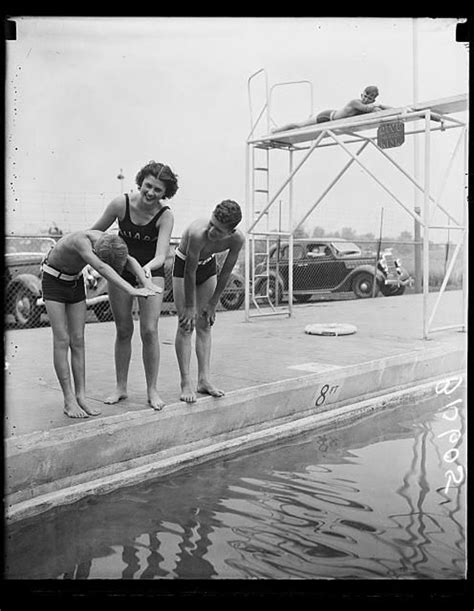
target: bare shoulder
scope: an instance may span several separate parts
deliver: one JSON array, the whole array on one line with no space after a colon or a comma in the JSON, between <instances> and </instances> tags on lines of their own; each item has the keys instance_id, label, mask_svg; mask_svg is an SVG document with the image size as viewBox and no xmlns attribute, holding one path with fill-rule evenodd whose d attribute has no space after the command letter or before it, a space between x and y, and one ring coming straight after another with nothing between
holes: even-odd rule
<instances>
[{"instance_id":1,"label":"bare shoulder","mask_svg":"<svg viewBox=\"0 0 474 611\"><path fill-rule=\"evenodd\" d=\"M73 245L77 248L83 249L89 247L92 249L93 245L97 239L104 233L100 231L91 229L93 230L76 231L71 235L73 239Z\"/></svg>"},{"instance_id":2,"label":"bare shoulder","mask_svg":"<svg viewBox=\"0 0 474 611\"><path fill-rule=\"evenodd\" d=\"M193 241L206 241L206 232L209 220L204 219L197 219L191 223L186 230L187 238Z\"/></svg>"},{"instance_id":3,"label":"bare shoulder","mask_svg":"<svg viewBox=\"0 0 474 611\"><path fill-rule=\"evenodd\" d=\"M162 213L159 219L158 218L158 223L159 223L164 219L169 221L170 220L174 220L174 215L172 209L169 207L167 207Z\"/></svg>"},{"instance_id":4,"label":"bare shoulder","mask_svg":"<svg viewBox=\"0 0 474 611\"><path fill-rule=\"evenodd\" d=\"M239 229L236 229L234 233L232 234L231 239L232 244L241 248L245 241L245 236L243 232Z\"/></svg>"},{"instance_id":5,"label":"bare shoulder","mask_svg":"<svg viewBox=\"0 0 474 611\"><path fill-rule=\"evenodd\" d=\"M122 214L125 209L126 196L123 194L112 199L108 206L109 210L113 211L117 216ZM131 204L133 201L133 197L129 195Z\"/></svg>"}]
</instances>

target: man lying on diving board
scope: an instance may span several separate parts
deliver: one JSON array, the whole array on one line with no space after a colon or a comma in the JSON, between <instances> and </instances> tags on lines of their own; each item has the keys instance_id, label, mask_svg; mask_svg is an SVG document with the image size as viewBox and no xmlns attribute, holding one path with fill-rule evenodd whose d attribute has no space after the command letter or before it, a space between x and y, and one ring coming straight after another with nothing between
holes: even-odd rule
<instances>
[{"instance_id":1,"label":"man lying on diving board","mask_svg":"<svg viewBox=\"0 0 474 611\"><path fill-rule=\"evenodd\" d=\"M379 94L377 86L367 86L362 93L360 99L351 99L342 109L336 110L325 110L316 115L311 117L307 120L300 123L291 123L284 126L272 129L273 133L321 123L350 117L363 114L389 109L394 107L374 103ZM442 121L435 116L431 116L433 120ZM408 108L407 111L413 110Z\"/></svg>"}]
</instances>

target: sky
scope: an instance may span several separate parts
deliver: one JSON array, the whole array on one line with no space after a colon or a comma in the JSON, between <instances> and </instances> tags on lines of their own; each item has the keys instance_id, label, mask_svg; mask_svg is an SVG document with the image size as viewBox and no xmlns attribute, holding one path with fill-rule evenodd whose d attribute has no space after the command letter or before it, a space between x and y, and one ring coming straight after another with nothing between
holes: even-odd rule
<instances>
[{"instance_id":1,"label":"sky","mask_svg":"<svg viewBox=\"0 0 474 611\"><path fill-rule=\"evenodd\" d=\"M136 188L134 176L151 159L168 164L178 176L179 190L170 202L175 216L173 235L177 236L196 217L208 217L216 204L228 198L238 201L246 212L246 143L251 127L248 94L248 78L262 67L266 72L252 80L252 108L258 112L264 100L264 74L271 86L279 82L309 80L313 89L312 106L307 84L277 88L272 95L272 120L277 124L303 120L320 109L341 107L349 99L357 97L366 85L376 84L381 92L378 101L395 107L413 103L413 18L249 18L17 17L17 41L7 41L6 86L6 218L8 234L34 233L46 229L54 220L65 232L90 227L113 196ZM329 232L350 226L358 232L378 234L382 208L387 236L413 230L413 219L358 168L353 168L304 224L307 231L318 225ZM419 102L462 94L468 91L468 45L455 41L456 18L417 18L416 25ZM302 216L347 159L343 152L326 149L294 179L295 213ZM375 155L369 152L365 162L412 208L414 204L414 187ZM433 135L433 189L435 193L458 137L460 129ZM454 214L461 218L463 166L462 155L456 156L444 193ZM286 179L287 161L284 152L271 153L271 193ZM392 154L408 171L413 172L413 136ZM287 212L287 194L282 193L282 216ZM278 223L275 210L270 223ZM466 112L455 116L465 120Z\"/></svg>"}]
</instances>

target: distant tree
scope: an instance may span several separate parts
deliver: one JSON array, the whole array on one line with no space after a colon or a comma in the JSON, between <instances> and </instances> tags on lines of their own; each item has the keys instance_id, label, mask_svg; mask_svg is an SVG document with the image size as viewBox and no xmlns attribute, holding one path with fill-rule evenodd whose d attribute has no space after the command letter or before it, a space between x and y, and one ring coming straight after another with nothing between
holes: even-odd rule
<instances>
[{"instance_id":1,"label":"distant tree","mask_svg":"<svg viewBox=\"0 0 474 611\"><path fill-rule=\"evenodd\" d=\"M321 227L317 226L313 228L313 229L311 237L316 238L320 237L324 237L325 233L325 229Z\"/></svg>"},{"instance_id":2,"label":"distant tree","mask_svg":"<svg viewBox=\"0 0 474 611\"><path fill-rule=\"evenodd\" d=\"M405 230L401 232L398 238L398 240L403 241L412 241L413 239L411 232Z\"/></svg>"},{"instance_id":3,"label":"distant tree","mask_svg":"<svg viewBox=\"0 0 474 611\"><path fill-rule=\"evenodd\" d=\"M356 234L354 230L350 227L343 227L341 230L341 237L345 239L353 241L355 238L356 240Z\"/></svg>"},{"instance_id":4,"label":"distant tree","mask_svg":"<svg viewBox=\"0 0 474 611\"><path fill-rule=\"evenodd\" d=\"M294 238L306 238L310 236L308 234L303 227L298 227L294 232Z\"/></svg>"}]
</instances>

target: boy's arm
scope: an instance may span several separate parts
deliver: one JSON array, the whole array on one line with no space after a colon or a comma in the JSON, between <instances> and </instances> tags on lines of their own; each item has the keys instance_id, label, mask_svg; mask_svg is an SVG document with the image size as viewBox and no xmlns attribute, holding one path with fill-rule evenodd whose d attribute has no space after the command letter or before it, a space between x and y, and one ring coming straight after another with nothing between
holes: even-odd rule
<instances>
[{"instance_id":1,"label":"boy's arm","mask_svg":"<svg viewBox=\"0 0 474 611\"><path fill-rule=\"evenodd\" d=\"M123 279L112 267L105 263L93 252L91 243L86 236L78 238L75 245L78 253L86 264L91 265L100 275L132 296L152 296L157 292L149 288L135 288Z\"/></svg>"},{"instance_id":2,"label":"boy's arm","mask_svg":"<svg viewBox=\"0 0 474 611\"><path fill-rule=\"evenodd\" d=\"M147 275L145 267L142 268L136 259L129 255L128 254L125 268L128 270L138 279L142 286L150 288L155 288L159 293L163 292L163 289L153 284L151 278L151 272Z\"/></svg>"},{"instance_id":3,"label":"boy's arm","mask_svg":"<svg viewBox=\"0 0 474 611\"><path fill-rule=\"evenodd\" d=\"M124 195L115 198L109 203L100 217L90 228L96 230L105 231L118 219L118 215L120 207L124 200Z\"/></svg>"},{"instance_id":4,"label":"boy's arm","mask_svg":"<svg viewBox=\"0 0 474 611\"><path fill-rule=\"evenodd\" d=\"M188 240L185 265L184 268L184 286L185 308L195 310L196 300L195 292L196 282L196 272L199 260L199 256L203 243L201 236L190 233Z\"/></svg>"},{"instance_id":5,"label":"boy's arm","mask_svg":"<svg viewBox=\"0 0 474 611\"><path fill-rule=\"evenodd\" d=\"M165 262L168 252L169 244L174 223L173 213L168 209L162 215L159 229L159 233L154 257L143 266L145 273L161 267Z\"/></svg>"},{"instance_id":6,"label":"boy's arm","mask_svg":"<svg viewBox=\"0 0 474 611\"><path fill-rule=\"evenodd\" d=\"M231 273L237 261L241 249L245 240L243 235L240 231L236 231L232 237L232 241L224 263L220 272L214 293L209 301L209 305L214 308L217 306L220 297L227 284Z\"/></svg>"},{"instance_id":7,"label":"boy's arm","mask_svg":"<svg viewBox=\"0 0 474 611\"><path fill-rule=\"evenodd\" d=\"M378 110L378 108L376 108L374 104L364 104L360 101L361 100L355 99L350 102L350 106L354 109L359 113L363 114L364 113L370 113L374 111L374 110Z\"/></svg>"}]
</instances>

